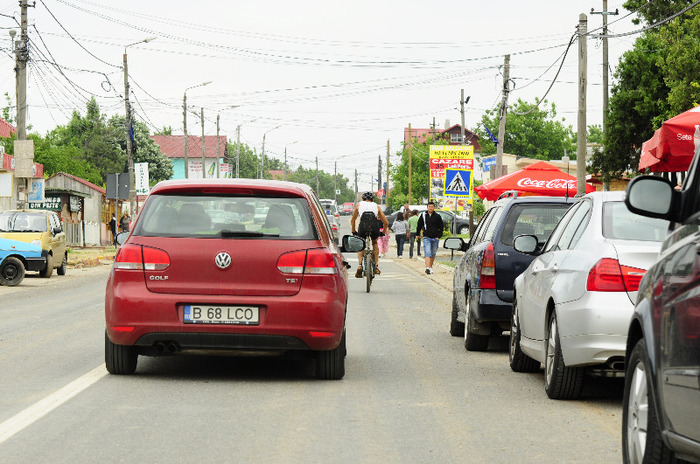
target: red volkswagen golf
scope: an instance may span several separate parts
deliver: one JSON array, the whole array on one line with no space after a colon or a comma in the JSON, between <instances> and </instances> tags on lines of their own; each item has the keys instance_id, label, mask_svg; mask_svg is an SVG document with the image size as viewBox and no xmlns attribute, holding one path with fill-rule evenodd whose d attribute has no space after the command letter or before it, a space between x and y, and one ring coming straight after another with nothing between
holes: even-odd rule
<instances>
[{"instance_id":1,"label":"red volkswagen golf","mask_svg":"<svg viewBox=\"0 0 700 464\"><path fill-rule=\"evenodd\" d=\"M107 284L105 304L106 321L105 354L107 370L113 374L131 374L135 372L139 355L152 356L187 354L266 352L281 354L291 351L307 352L315 357L317 378L338 380L344 376L344 358L346 353L345 324L347 301L347 270L339 248L334 244L325 213L309 186L284 182L238 180L178 180L162 182L153 188L130 234L121 245Z\"/></svg>"}]
</instances>

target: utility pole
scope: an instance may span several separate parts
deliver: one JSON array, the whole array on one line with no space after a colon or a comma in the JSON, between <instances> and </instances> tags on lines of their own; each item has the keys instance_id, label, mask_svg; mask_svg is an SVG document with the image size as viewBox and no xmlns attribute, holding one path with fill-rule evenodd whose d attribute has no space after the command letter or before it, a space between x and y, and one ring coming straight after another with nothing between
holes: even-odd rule
<instances>
[{"instance_id":1,"label":"utility pole","mask_svg":"<svg viewBox=\"0 0 700 464\"><path fill-rule=\"evenodd\" d=\"M27 195L29 182L28 178L32 177L31 168L33 161L33 141L27 141L26 132L26 87L28 52L28 37L27 33L28 17L27 9L29 5L26 0L20 0L21 13L20 34L19 40L14 41L15 31L11 30L10 35L14 42L14 47L16 62L15 70L16 74L16 107L17 139L14 143L15 152L15 175L17 186L17 208L26 208L28 199Z\"/></svg>"},{"instance_id":2,"label":"utility pole","mask_svg":"<svg viewBox=\"0 0 700 464\"><path fill-rule=\"evenodd\" d=\"M201 123L201 129L202 135L201 139L202 151L202 178L206 180L207 174L205 158L206 155L205 150L205 143L204 120L204 109L202 106L201 109L200 117Z\"/></svg>"},{"instance_id":3,"label":"utility pole","mask_svg":"<svg viewBox=\"0 0 700 464\"><path fill-rule=\"evenodd\" d=\"M386 204L389 204L389 172L390 164L389 166L390 148L390 142L391 141L387 140L387 149L386 170Z\"/></svg>"},{"instance_id":4,"label":"utility pole","mask_svg":"<svg viewBox=\"0 0 700 464\"><path fill-rule=\"evenodd\" d=\"M412 190L412 136L411 125L409 122L408 129L408 188L408 203L411 204L413 203Z\"/></svg>"},{"instance_id":5,"label":"utility pole","mask_svg":"<svg viewBox=\"0 0 700 464\"><path fill-rule=\"evenodd\" d=\"M498 137L498 142L496 158L496 168L495 179L501 176L503 172L502 165L504 139L505 135L507 112L508 102L509 86L510 58L509 54L504 57L503 89L503 96L501 108Z\"/></svg>"},{"instance_id":6,"label":"utility pole","mask_svg":"<svg viewBox=\"0 0 700 464\"><path fill-rule=\"evenodd\" d=\"M358 188L357 169L355 169L354 174L354 183L355 187L354 189L355 193L355 197L354 201L356 202L358 198Z\"/></svg>"},{"instance_id":7,"label":"utility pole","mask_svg":"<svg viewBox=\"0 0 700 464\"><path fill-rule=\"evenodd\" d=\"M382 164L381 155L378 155L378 184L377 191L382 190Z\"/></svg>"},{"instance_id":8,"label":"utility pole","mask_svg":"<svg viewBox=\"0 0 700 464\"><path fill-rule=\"evenodd\" d=\"M465 116L465 105L470 101L470 96L467 97L465 101L464 94L464 89L461 89L460 109L461 117L461 129L462 145L466 144L466 139Z\"/></svg>"},{"instance_id":9,"label":"utility pole","mask_svg":"<svg viewBox=\"0 0 700 464\"><path fill-rule=\"evenodd\" d=\"M135 204L135 180L133 154L133 144L131 134L131 114L128 75L127 58L126 47L123 56L124 88L125 109L126 113L125 120L127 136L126 139L128 166L128 173L130 186L129 189L129 198L130 206L129 213L135 218L136 211Z\"/></svg>"},{"instance_id":10,"label":"utility pole","mask_svg":"<svg viewBox=\"0 0 700 464\"><path fill-rule=\"evenodd\" d=\"M287 181L287 173L288 169L287 160L287 146L285 146L284 155L284 180Z\"/></svg>"},{"instance_id":11,"label":"utility pole","mask_svg":"<svg viewBox=\"0 0 700 464\"><path fill-rule=\"evenodd\" d=\"M240 123L237 127L237 138L236 159L236 178L239 178L239 172L240 152L240 133L241 127Z\"/></svg>"},{"instance_id":12,"label":"utility pole","mask_svg":"<svg viewBox=\"0 0 700 464\"><path fill-rule=\"evenodd\" d=\"M593 8L591 10L591 14L601 14L603 19L602 37L603 43L603 126L603 134L606 135L606 123L609 105L609 86L608 77L609 73L608 52L608 39L607 35L608 15L618 15L619 11L617 8L615 12L607 12L608 0L603 0L603 8L601 12L595 12ZM609 182L604 180L603 188L604 192L609 190Z\"/></svg>"},{"instance_id":13,"label":"utility pole","mask_svg":"<svg viewBox=\"0 0 700 464\"><path fill-rule=\"evenodd\" d=\"M585 195L586 160L586 97L587 75L587 18L585 14L580 14L579 18L578 33L579 50L578 109L577 132L577 195L581 196Z\"/></svg>"},{"instance_id":14,"label":"utility pole","mask_svg":"<svg viewBox=\"0 0 700 464\"><path fill-rule=\"evenodd\" d=\"M320 194L319 189L320 191L319 183L319 179L318 160L318 156L316 156L316 193L319 198L320 198Z\"/></svg>"},{"instance_id":15,"label":"utility pole","mask_svg":"<svg viewBox=\"0 0 700 464\"><path fill-rule=\"evenodd\" d=\"M433 121L431 125L433 137L433 142L435 142L436 132L436 124L435 117L433 117Z\"/></svg>"},{"instance_id":16,"label":"utility pole","mask_svg":"<svg viewBox=\"0 0 700 464\"><path fill-rule=\"evenodd\" d=\"M334 164L334 199L337 205L337 161L335 161Z\"/></svg>"},{"instance_id":17,"label":"utility pole","mask_svg":"<svg viewBox=\"0 0 700 464\"><path fill-rule=\"evenodd\" d=\"M186 115L187 113L186 93L186 89L183 96L183 120L184 142L184 171L185 179L189 178L189 170L188 147L187 119Z\"/></svg>"},{"instance_id":18,"label":"utility pole","mask_svg":"<svg viewBox=\"0 0 700 464\"><path fill-rule=\"evenodd\" d=\"M219 137L220 129L220 114L217 114L216 125L216 132L217 148L216 169L215 177L218 178L220 176L219 172L220 164L219 166L220 160L220 141Z\"/></svg>"}]
</instances>

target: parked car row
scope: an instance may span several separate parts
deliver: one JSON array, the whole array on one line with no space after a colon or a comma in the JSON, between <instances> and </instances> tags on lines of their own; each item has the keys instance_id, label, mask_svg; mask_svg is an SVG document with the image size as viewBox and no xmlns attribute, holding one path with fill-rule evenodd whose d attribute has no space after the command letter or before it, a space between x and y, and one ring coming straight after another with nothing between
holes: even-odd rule
<instances>
[{"instance_id":1,"label":"parked car row","mask_svg":"<svg viewBox=\"0 0 700 464\"><path fill-rule=\"evenodd\" d=\"M514 372L536 372L544 365L544 390L551 399L577 399L588 376L625 377L623 405L623 459L625 463L668 463L680 459L700 463L700 234L700 155L696 155L683 188L676 190L670 182L660 177L642 176L631 181L626 192L596 192L577 199L522 197L500 199L489 209L469 242L459 238L446 238L443 247L466 252L455 269L450 334L464 337L467 351L486 351L490 337L509 332L509 365Z\"/></svg>"},{"instance_id":2,"label":"parked car row","mask_svg":"<svg viewBox=\"0 0 700 464\"><path fill-rule=\"evenodd\" d=\"M24 277L26 271L34 271L39 273L41 277L50 278L55 268L58 275L65 275L67 271L67 254L66 237L59 218L55 212L46 210L8 210L0 212L0 283L4 285L18 285Z\"/></svg>"}]
</instances>

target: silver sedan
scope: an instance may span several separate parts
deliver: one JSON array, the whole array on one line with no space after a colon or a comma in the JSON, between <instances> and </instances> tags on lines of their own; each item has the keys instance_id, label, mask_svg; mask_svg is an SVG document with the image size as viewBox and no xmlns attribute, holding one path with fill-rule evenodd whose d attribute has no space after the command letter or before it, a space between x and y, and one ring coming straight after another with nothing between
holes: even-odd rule
<instances>
[{"instance_id":1,"label":"silver sedan","mask_svg":"<svg viewBox=\"0 0 700 464\"><path fill-rule=\"evenodd\" d=\"M624 192L596 192L585 196L566 213L543 248L538 250L536 238L525 235L516 237L514 245L517 250L538 255L529 267L516 279L510 339L510 367L516 372L533 372L539 370L541 362L545 365L545 391L552 399L575 399L581 395L585 370L594 375L623 376L626 338L640 280L656 259L668 229L668 221L643 217L629 212L624 203Z\"/></svg>"}]
</instances>

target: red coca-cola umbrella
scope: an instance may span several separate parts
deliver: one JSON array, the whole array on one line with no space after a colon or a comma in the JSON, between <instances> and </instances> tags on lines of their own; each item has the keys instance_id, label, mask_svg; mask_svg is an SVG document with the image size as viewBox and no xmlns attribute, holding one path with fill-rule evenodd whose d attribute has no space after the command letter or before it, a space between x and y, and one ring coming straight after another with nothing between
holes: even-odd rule
<instances>
[{"instance_id":1,"label":"red coca-cola umbrella","mask_svg":"<svg viewBox=\"0 0 700 464\"><path fill-rule=\"evenodd\" d=\"M540 161L509 174L474 188L476 192L482 199L495 201L502 193L513 190L521 194L549 196L575 196L577 191L577 181L576 177L569 175L552 165L543 161ZM586 194L596 190L594 186L586 183Z\"/></svg>"},{"instance_id":2,"label":"red coca-cola umbrella","mask_svg":"<svg viewBox=\"0 0 700 464\"><path fill-rule=\"evenodd\" d=\"M648 168L655 172L675 172L687 170L695 153L700 145L700 105L664 122L651 138L643 143L639 166L640 171Z\"/></svg>"}]
</instances>

